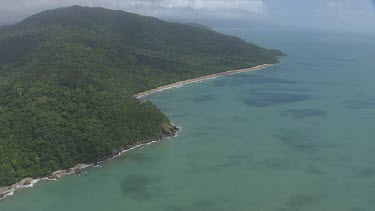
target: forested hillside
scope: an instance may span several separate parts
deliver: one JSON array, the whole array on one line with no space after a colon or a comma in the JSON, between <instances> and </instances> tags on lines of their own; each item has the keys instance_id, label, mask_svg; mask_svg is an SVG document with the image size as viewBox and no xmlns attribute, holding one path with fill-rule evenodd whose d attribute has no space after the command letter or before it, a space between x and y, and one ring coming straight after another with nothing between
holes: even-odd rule
<instances>
[{"instance_id":1,"label":"forested hillside","mask_svg":"<svg viewBox=\"0 0 375 211\"><path fill-rule=\"evenodd\" d=\"M260 64L278 62L276 57L283 54L278 50L268 50L234 37L221 34L205 28L167 22L154 18L118 11L96 8L74 6L46 11L32 16L17 24L1 28L0 33L0 186L9 185L25 177L38 177L46 175L56 170L68 168L80 163L92 162L112 154L114 150L132 145L137 142L161 138L171 126L167 117L149 102L143 103L132 96L136 93L177 81L238 68L251 67Z\"/></svg>"}]
</instances>

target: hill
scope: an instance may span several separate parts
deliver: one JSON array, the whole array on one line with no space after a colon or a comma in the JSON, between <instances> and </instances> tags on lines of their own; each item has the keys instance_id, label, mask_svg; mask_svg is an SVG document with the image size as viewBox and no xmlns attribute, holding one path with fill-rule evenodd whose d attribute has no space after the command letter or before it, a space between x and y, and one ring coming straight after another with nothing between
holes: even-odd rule
<instances>
[{"instance_id":1,"label":"hill","mask_svg":"<svg viewBox=\"0 0 375 211\"><path fill-rule=\"evenodd\" d=\"M278 63L276 56L282 55L281 51L265 49L237 38L194 26L167 22L158 19L125 12L98 8L73 6L45 11L32 16L15 25L4 27L0 31L0 186L10 185L23 178L44 176L56 170L69 168L79 163L93 162L109 156L121 148L126 148L136 143L158 139L173 134L173 129L168 118L163 114L150 102L141 102L132 96L136 93L178 81L233 69L238 69L266 63Z\"/></svg>"}]
</instances>

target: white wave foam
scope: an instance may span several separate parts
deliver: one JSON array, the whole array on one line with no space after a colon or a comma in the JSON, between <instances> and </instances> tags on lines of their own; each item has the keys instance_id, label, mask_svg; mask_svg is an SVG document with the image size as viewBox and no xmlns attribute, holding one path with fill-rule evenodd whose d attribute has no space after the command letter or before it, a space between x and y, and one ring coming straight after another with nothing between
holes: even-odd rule
<instances>
[{"instance_id":1,"label":"white wave foam","mask_svg":"<svg viewBox=\"0 0 375 211\"><path fill-rule=\"evenodd\" d=\"M7 196L13 196L14 195L14 191L12 191L6 194L4 195Z\"/></svg>"}]
</instances>

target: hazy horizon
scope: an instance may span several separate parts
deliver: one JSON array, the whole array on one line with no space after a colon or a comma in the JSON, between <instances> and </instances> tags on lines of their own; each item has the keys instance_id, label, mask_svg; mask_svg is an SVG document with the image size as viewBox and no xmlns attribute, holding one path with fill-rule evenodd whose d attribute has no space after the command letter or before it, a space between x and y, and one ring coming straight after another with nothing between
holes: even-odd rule
<instances>
[{"instance_id":1,"label":"hazy horizon","mask_svg":"<svg viewBox=\"0 0 375 211\"><path fill-rule=\"evenodd\" d=\"M275 27L287 29L339 32L375 33L375 27L372 26L375 21L375 0L317 0L309 1L287 0L234 0L230 1L226 0L96 0L64 0L58 1L36 0L1 0L0 7L0 25L9 25L18 22L31 15L45 10L76 5L122 10L155 17L170 21L189 22L196 22L219 28L232 27Z\"/></svg>"}]
</instances>

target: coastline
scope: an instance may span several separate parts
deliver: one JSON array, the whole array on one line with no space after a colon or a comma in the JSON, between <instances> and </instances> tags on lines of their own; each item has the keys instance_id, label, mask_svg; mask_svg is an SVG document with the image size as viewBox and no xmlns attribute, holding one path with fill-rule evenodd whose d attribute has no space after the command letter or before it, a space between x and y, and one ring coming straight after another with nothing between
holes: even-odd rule
<instances>
[{"instance_id":1,"label":"coastline","mask_svg":"<svg viewBox=\"0 0 375 211\"><path fill-rule=\"evenodd\" d=\"M258 70L273 66L275 64L261 64L263 65L258 65L253 67L235 70L231 70L223 72L208 75L199 77L197 78L185 80L159 87L153 89L138 93L139 94L134 95L135 98L140 99L149 95L152 94L163 91L173 88L177 88L191 83L200 82L206 80L215 78L226 75L230 75L239 73L255 71Z\"/></svg>"},{"instance_id":2,"label":"coastline","mask_svg":"<svg viewBox=\"0 0 375 211\"><path fill-rule=\"evenodd\" d=\"M117 151L118 152L99 161L86 164L79 164L71 168L63 170L58 170L45 177L35 179L31 178L26 178L10 186L0 187L0 201L5 198L9 196L13 196L16 191L20 189L28 188L32 188L34 185L40 181L56 181L65 176L70 175L86 176L87 172L81 172L90 167L103 167L99 165L99 164L116 158L126 153L135 149L141 148L173 137L177 137L182 128L172 124L174 129L173 134L167 135L156 140L151 140L141 141L134 144L126 148L122 148Z\"/></svg>"},{"instance_id":3,"label":"coastline","mask_svg":"<svg viewBox=\"0 0 375 211\"><path fill-rule=\"evenodd\" d=\"M113 159L120 156L129 151L149 145L163 140L166 138L176 137L181 128L171 125L176 129L172 135L166 135L160 139L156 140L149 140L135 143L135 144L124 149L124 148L119 149L116 154L104 158L98 162L86 164L79 164L69 169L61 170L56 171L45 177L36 179L30 178L26 178L10 186L0 187L0 201L8 196L12 196L18 189L29 188L33 187L33 185L40 181L44 180L51 181L56 181L65 176L74 174L81 176L85 176L87 172L81 172L90 167L102 167L97 164ZM199 77L197 78L185 80L159 87L139 93L133 96L139 99L148 96L148 95L174 88L180 87L188 84L216 78L221 76L254 71L266 68L275 65L273 64L261 64L253 67L235 70L231 70Z\"/></svg>"}]
</instances>

